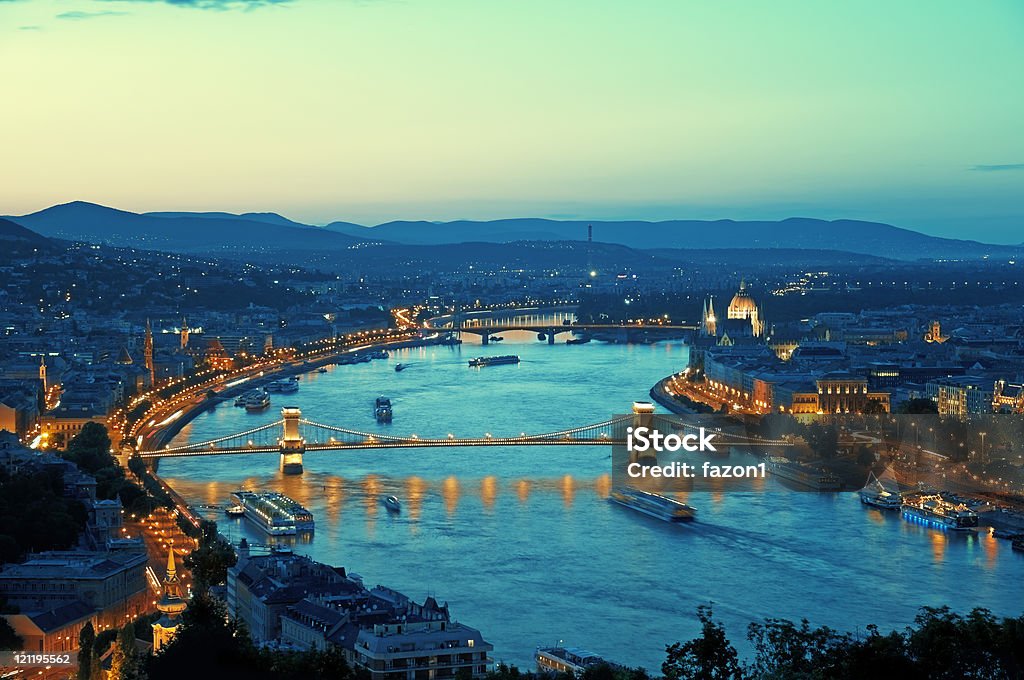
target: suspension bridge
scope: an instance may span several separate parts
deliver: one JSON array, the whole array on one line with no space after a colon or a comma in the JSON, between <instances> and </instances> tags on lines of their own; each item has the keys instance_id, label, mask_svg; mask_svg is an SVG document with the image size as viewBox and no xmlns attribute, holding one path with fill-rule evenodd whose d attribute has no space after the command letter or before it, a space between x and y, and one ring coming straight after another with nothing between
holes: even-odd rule
<instances>
[{"instance_id":1,"label":"suspension bridge","mask_svg":"<svg viewBox=\"0 0 1024 680\"><path fill-rule=\"evenodd\" d=\"M532 445L567 446L625 444L626 428L634 422L634 416L622 416L598 423L555 432L510 436L456 437L453 433L443 438L422 438L415 434L403 436L363 432L304 419L299 408L287 407L282 410L282 419L252 429L204 441L137 452L137 456L144 459L239 454L280 454L282 471L295 475L302 472L303 453L343 450L436 447L471 447Z\"/></svg>"},{"instance_id":2,"label":"suspension bridge","mask_svg":"<svg viewBox=\"0 0 1024 680\"><path fill-rule=\"evenodd\" d=\"M301 474L303 470L303 455L307 453L346 450L445 447L571 446L602 446L623 445L627 444L627 428L643 425L650 427L654 418L664 418L653 413L653 407L645 402L635 402L632 414L619 416L600 422L558 431L535 434L522 433L517 436L494 436L488 433L481 437L459 437L451 433L442 438L364 432L305 419L298 407L284 407L281 419L247 430L208 440L148 450L140 450L135 455L144 459L242 454L280 454L281 470L287 474ZM755 445L778 446L785 442L718 431L725 437L720 441L725 445ZM663 429L694 429L696 425L672 425Z\"/></svg>"}]
</instances>

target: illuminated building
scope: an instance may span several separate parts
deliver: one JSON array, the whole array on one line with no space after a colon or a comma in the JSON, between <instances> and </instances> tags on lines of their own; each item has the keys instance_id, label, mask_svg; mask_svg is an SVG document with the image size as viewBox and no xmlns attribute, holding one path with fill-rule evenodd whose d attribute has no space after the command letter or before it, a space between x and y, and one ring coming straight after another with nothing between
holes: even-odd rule
<instances>
[{"instance_id":1,"label":"illuminated building","mask_svg":"<svg viewBox=\"0 0 1024 680\"><path fill-rule=\"evenodd\" d=\"M765 326L762 311L747 289L745 281L741 281L740 288L733 297L727 309L727 319L749 320L751 333L755 337L760 337L764 334Z\"/></svg>"},{"instance_id":2,"label":"illuminated building","mask_svg":"<svg viewBox=\"0 0 1024 680\"><path fill-rule=\"evenodd\" d=\"M182 595L180 583L177 577L173 546L169 549L166 573L163 583L163 594L156 607L163 615L152 625L153 633L153 651L157 652L169 643L176 633L180 624L180 615L187 607L187 603Z\"/></svg>"},{"instance_id":3,"label":"illuminated building","mask_svg":"<svg viewBox=\"0 0 1024 680\"><path fill-rule=\"evenodd\" d=\"M843 372L832 372L824 375L816 381L818 392L819 410L823 413L862 413L875 411L888 413L890 409L888 392L869 392L867 377Z\"/></svg>"},{"instance_id":4,"label":"illuminated building","mask_svg":"<svg viewBox=\"0 0 1024 680\"><path fill-rule=\"evenodd\" d=\"M929 330L924 335L924 341L931 343L944 343L949 337L942 334L940 321L936 320L932 320L929 326Z\"/></svg>"},{"instance_id":5,"label":"illuminated building","mask_svg":"<svg viewBox=\"0 0 1024 680\"><path fill-rule=\"evenodd\" d=\"M144 350L145 366L149 374L150 385L155 385L154 340L151 325L149 319L147 319L145 333Z\"/></svg>"}]
</instances>

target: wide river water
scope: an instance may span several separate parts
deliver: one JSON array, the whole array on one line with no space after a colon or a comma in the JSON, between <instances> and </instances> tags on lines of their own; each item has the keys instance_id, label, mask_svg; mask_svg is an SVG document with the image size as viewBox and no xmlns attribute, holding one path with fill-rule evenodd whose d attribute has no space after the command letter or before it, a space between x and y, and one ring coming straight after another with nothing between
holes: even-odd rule
<instances>
[{"instance_id":1,"label":"wide river water","mask_svg":"<svg viewBox=\"0 0 1024 680\"><path fill-rule=\"evenodd\" d=\"M434 448L307 453L303 476L282 476L276 454L164 459L159 473L191 503L223 506L238 487L281 490L313 511L317 523L314 539L294 549L361 575L368 586L385 583L421 601L428 594L449 603L454 617L480 629L495 647L494 658L530 668L535 647L560 643L583 647L618 662L659 671L666 644L697 635L696 606L710 601L742 654L746 624L764 617L783 617L852 631L871 623L893 630L911 624L919 607L947 605L962 613L978 605L1005 616L1024 612L1024 555L1012 553L1009 543L984 535L943 533L862 506L855 494L783 493L770 478L760 492L692 493L685 500L698 509L698 522L685 526L670 525L608 502L610 450L603 447L522 447L514 448ZM198 417L179 434L175 442L204 440L279 419L281 405L300 406L306 419L363 431L428 436L538 433L598 422L629 410L659 379L686 366L687 347L677 342L637 345L590 344L549 346L527 333L505 333L506 341L481 349L470 334L461 348L433 347L393 351L390 358L304 375L296 395L272 395L274 405L259 415L225 404ZM213 513L226 536L266 544L266 536L250 523ZM469 369L467 358L506 353L521 355L521 364ZM378 426L373 416L373 400L382 393L393 399L394 423ZM391 493L403 499L403 513L390 515L379 501ZM409 364L407 371L393 371L398 362Z\"/></svg>"}]
</instances>

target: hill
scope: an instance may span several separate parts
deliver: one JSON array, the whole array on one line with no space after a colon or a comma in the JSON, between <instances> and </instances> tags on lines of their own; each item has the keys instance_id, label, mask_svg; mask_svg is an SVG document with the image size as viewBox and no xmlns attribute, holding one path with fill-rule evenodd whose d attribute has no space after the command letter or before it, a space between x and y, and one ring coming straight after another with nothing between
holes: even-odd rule
<instances>
[{"instance_id":1,"label":"hill","mask_svg":"<svg viewBox=\"0 0 1024 680\"><path fill-rule=\"evenodd\" d=\"M200 217L187 212L181 216L157 216L133 213L85 202L77 201L51 207L38 212L10 219L45 236L159 250L195 252L257 252L276 249L285 246L294 250L342 250L362 241L358 237L305 225L275 223L266 219L251 219L238 216L205 215Z\"/></svg>"},{"instance_id":2,"label":"hill","mask_svg":"<svg viewBox=\"0 0 1024 680\"><path fill-rule=\"evenodd\" d=\"M716 249L720 248L829 250L872 255L883 253L887 256L906 260L948 258L1014 257L1022 247L991 245L975 241L940 238L882 223L848 220L827 221L809 218L790 218L782 221L676 220L659 222L633 221L606 222L560 221L541 219L512 219L489 221L458 221L442 223L407 221L390 222L373 227L353 227L332 223L326 227L350 235L377 240L423 245L472 241L503 242L519 240L581 240L586 237L588 224L592 224L594 241L619 244L640 249Z\"/></svg>"}]
</instances>

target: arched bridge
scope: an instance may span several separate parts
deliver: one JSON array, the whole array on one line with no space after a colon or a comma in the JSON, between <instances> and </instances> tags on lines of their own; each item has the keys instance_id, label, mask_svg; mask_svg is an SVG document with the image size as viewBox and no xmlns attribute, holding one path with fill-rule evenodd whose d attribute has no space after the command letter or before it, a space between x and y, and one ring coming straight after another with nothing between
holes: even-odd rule
<instances>
[{"instance_id":1,"label":"arched bridge","mask_svg":"<svg viewBox=\"0 0 1024 680\"><path fill-rule=\"evenodd\" d=\"M482 344L487 345L492 335L510 331L524 331L535 332L550 344L554 344L556 335L564 333L595 331L617 331L627 334L637 332L653 332L694 331L698 329L696 325L668 324L585 324L576 323L559 325L550 323L538 323L527 320L520 321L512 320L482 320L469 323L438 325L439 329L455 332L481 335Z\"/></svg>"}]
</instances>

